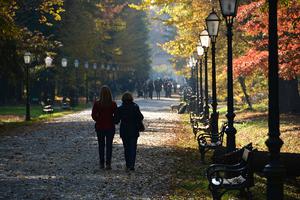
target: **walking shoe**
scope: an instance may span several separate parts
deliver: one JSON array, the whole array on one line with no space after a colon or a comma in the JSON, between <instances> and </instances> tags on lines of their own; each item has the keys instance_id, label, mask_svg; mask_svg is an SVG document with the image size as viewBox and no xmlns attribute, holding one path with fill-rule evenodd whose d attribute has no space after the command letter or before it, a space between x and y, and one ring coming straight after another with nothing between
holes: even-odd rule
<instances>
[{"instance_id":1,"label":"walking shoe","mask_svg":"<svg viewBox=\"0 0 300 200\"><path fill-rule=\"evenodd\" d=\"M135 171L134 167L132 167L128 169L131 171Z\"/></svg>"},{"instance_id":2,"label":"walking shoe","mask_svg":"<svg viewBox=\"0 0 300 200\"><path fill-rule=\"evenodd\" d=\"M111 164L106 164L106 170L111 170L112 168L111 169Z\"/></svg>"}]
</instances>

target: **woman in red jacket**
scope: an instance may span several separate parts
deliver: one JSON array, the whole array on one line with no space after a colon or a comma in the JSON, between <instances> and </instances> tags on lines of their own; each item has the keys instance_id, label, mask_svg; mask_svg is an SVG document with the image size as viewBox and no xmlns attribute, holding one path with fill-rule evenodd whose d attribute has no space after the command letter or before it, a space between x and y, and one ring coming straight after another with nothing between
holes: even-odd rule
<instances>
[{"instance_id":1,"label":"woman in red jacket","mask_svg":"<svg viewBox=\"0 0 300 200\"><path fill-rule=\"evenodd\" d=\"M95 127L95 129L97 133L99 148L100 168L104 170L104 163L106 163L106 169L111 170L112 145L115 132L114 116L117 108L116 102L112 100L112 95L110 90L108 86L103 86L100 91L100 99L94 103L92 111L92 117L95 122L96 122ZM105 161L104 154L104 149L106 145L106 159Z\"/></svg>"}]
</instances>

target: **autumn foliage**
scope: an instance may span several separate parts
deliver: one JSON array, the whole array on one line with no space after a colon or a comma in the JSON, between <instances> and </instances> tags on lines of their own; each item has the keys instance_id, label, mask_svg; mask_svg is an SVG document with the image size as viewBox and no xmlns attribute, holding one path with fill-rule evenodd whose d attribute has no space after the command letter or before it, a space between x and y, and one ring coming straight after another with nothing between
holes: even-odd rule
<instances>
[{"instance_id":1,"label":"autumn foliage","mask_svg":"<svg viewBox=\"0 0 300 200\"><path fill-rule=\"evenodd\" d=\"M258 70L263 71L266 75L268 64L268 14L266 5L264 0L259 0L246 5L240 5L237 18L238 30L243 32L245 36L249 39L251 47L245 54L235 59L234 60L234 71L236 76L243 75L248 75ZM299 11L300 5L298 0L292 0L285 4L279 4L278 9L278 46L280 74L281 78L286 79L293 79L300 75L300 36Z\"/></svg>"}]
</instances>

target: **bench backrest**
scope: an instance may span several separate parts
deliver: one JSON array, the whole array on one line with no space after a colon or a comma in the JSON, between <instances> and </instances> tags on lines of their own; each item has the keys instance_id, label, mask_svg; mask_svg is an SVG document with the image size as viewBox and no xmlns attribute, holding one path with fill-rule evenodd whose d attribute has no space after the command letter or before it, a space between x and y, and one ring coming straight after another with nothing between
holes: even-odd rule
<instances>
[{"instance_id":1,"label":"bench backrest","mask_svg":"<svg viewBox=\"0 0 300 200\"><path fill-rule=\"evenodd\" d=\"M246 148L245 147L242 155L242 160L246 162L247 162L249 157L250 152L251 151Z\"/></svg>"},{"instance_id":2,"label":"bench backrest","mask_svg":"<svg viewBox=\"0 0 300 200\"><path fill-rule=\"evenodd\" d=\"M224 122L221 127L221 129L219 133L219 139L221 142L222 144L223 142L223 140L225 132L227 126L227 122Z\"/></svg>"}]
</instances>

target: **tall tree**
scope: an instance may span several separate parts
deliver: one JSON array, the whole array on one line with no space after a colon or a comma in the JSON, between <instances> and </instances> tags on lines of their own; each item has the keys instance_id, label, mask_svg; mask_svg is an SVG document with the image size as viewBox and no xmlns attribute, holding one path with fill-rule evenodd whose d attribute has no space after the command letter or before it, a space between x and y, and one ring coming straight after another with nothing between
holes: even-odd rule
<instances>
[{"instance_id":1,"label":"tall tree","mask_svg":"<svg viewBox=\"0 0 300 200\"><path fill-rule=\"evenodd\" d=\"M280 4L278 12L278 35L279 39L278 43L279 47L279 71L281 79L280 82L280 107L282 112L291 112L300 111L300 99L297 86L298 78L300 74L300 34L299 15L300 3L296 0L291 0L289 1L284 1ZM238 29L242 31L249 43L249 47L245 52L245 53L234 60L235 72L236 76L245 76L260 71L264 73L267 72L267 68L268 54L267 50L268 40L268 32L266 24L268 23L268 16L266 10L267 8L264 0L259 0L240 6L239 11L240 15L238 15L237 19L240 24Z\"/></svg>"}]
</instances>

